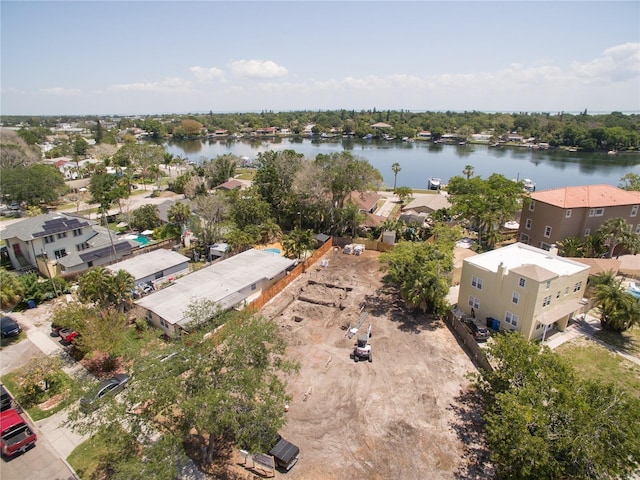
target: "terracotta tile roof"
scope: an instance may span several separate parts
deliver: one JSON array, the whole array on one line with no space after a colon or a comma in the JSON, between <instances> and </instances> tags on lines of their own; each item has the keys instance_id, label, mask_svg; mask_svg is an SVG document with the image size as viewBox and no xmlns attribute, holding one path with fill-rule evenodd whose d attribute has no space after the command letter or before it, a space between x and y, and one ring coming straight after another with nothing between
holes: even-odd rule
<instances>
[{"instance_id":1,"label":"terracotta tile roof","mask_svg":"<svg viewBox=\"0 0 640 480\"><path fill-rule=\"evenodd\" d=\"M350 201L358 206L362 209L367 211L371 211L377 204L378 201L382 196L374 192L352 192L347 195L346 200Z\"/></svg>"},{"instance_id":2,"label":"terracotta tile roof","mask_svg":"<svg viewBox=\"0 0 640 480\"><path fill-rule=\"evenodd\" d=\"M551 190L538 191L531 194L531 198L535 200L562 208L588 208L614 206L640 204L640 192L634 191L627 191L619 188L604 184L592 185L572 187L568 187Z\"/></svg>"}]
</instances>

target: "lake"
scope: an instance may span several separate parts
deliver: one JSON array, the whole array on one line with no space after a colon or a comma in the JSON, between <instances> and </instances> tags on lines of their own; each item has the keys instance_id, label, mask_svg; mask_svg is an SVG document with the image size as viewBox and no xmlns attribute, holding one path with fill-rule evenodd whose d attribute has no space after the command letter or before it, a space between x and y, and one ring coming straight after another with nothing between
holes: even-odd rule
<instances>
[{"instance_id":1,"label":"lake","mask_svg":"<svg viewBox=\"0 0 640 480\"><path fill-rule=\"evenodd\" d=\"M264 141L224 140L195 140L167 143L163 145L167 152L184 157L197 163L230 153L255 159L260 152L292 149L312 159L318 154L327 154L347 150L357 157L365 159L382 173L386 187L393 187L394 175L391 166L396 162L402 167L397 177L397 186L405 186L414 189L426 189L428 177L440 177L445 184L452 176L461 175L467 164L473 166L475 174L485 179L493 173L499 173L508 178L531 179L536 185L536 190L604 183L617 186L622 176L630 172L640 175L640 154L617 154L534 150L525 148L499 147L495 148L484 145L449 145L418 141L413 143L405 142L364 141L344 139L330 141L295 138L277 138Z\"/></svg>"}]
</instances>

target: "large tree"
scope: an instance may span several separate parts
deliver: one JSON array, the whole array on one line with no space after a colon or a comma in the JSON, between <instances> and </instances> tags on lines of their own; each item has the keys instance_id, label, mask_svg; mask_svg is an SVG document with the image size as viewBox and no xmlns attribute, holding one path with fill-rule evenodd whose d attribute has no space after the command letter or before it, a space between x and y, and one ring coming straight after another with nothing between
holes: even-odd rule
<instances>
[{"instance_id":1,"label":"large tree","mask_svg":"<svg viewBox=\"0 0 640 480\"><path fill-rule=\"evenodd\" d=\"M436 238L434 243L402 241L396 244L393 250L382 254L380 258L381 265L386 274L385 281L397 286L404 301L410 309L437 314L443 314L448 307L446 299L450 284L450 274L453 269L453 243L448 236L443 233L440 237Z\"/></svg>"},{"instance_id":2,"label":"large tree","mask_svg":"<svg viewBox=\"0 0 640 480\"><path fill-rule=\"evenodd\" d=\"M113 423L119 421L138 442L136 456L125 453L110 466L115 478L138 478L171 479L176 477L178 464L186 457L184 446L197 439L204 447L198 460L207 465L214 461L217 453L230 444L256 453L268 451L278 431L285 423L284 405L288 400L284 380L297 367L283 358L285 343L276 324L246 311L221 314L212 307L209 312L199 310L198 317L213 319L210 324L192 331L185 341L176 340L170 346L160 345L150 346L135 360L130 372L133 378L127 389L126 402L106 402L97 418L72 414L76 427L82 431L107 431ZM225 325L215 333L204 335L213 325Z\"/></svg>"},{"instance_id":3,"label":"large tree","mask_svg":"<svg viewBox=\"0 0 640 480\"><path fill-rule=\"evenodd\" d=\"M505 222L512 219L515 212L521 208L521 203L524 193L521 183L512 181L499 174L493 174L485 180L479 177L473 177L469 179L459 176L452 177L449 182L448 190L453 213L458 214L469 221L478 230L479 242L488 248L492 248L499 239L498 234Z\"/></svg>"},{"instance_id":4,"label":"large tree","mask_svg":"<svg viewBox=\"0 0 640 480\"><path fill-rule=\"evenodd\" d=\"M401 167L399 163L398 162L394 162L391 167L392 170L394 174L394 184L393 188L394 192L396 191L397 177L398 173L401 171Z\"/></svg>"},{"instance_id":5,"label":"large tree","mask_svg":"<svg viewBox=\"0 0 640 480\"><path fill-rule=\"evenodd\" d=\"M54 202L65 192L66 188L62 174L52 165L38 164L26 166L22 166L12 167L3 169L0 178L0 188L3 198L26 203L33 206L38 206L41 202L48 203Z\"/></svg>"},{"instance_id":6,"label":"large tree","mask_svg":"<svg viewBox=\"0 0 640 480\"><path fill-rule=\"evenodd\" d=\"M497 469L499 478L513 480L623 478L640 467L640 400L612 385L580 380L566 361L546 347L527 341L520 333L507 333L496 337L488 347L488 355L495 370L480 370L475 383L483 398L483 413L492 460Z\"/></svg>"},{"instance_id":7,"label":"large tree","mask_svg":"<svg viewBox=\"0 0 640 480\"><path fill-rule=\"evenodd\" d=\"M594 292L595 305L600 314L601 325L606 329L620 332L627 330L636 324L640 323L640 303L629 293L623 288L621 280L617 280L613 275L607 275L599 278L593 288Z\"/></svg>"},{"instance_id":8,"label":"large tree","mask_svg":"<svg viewBox=\"0 0 640 480\"><path fill-rule=\"evenodd\" d=\"M608 256L612 258L616 250L619 246L633 254L637 253L640 249L640 237L631 230L631 225L622 217L611 218L605 221L598 230L596 234L602 238L604 244L608 246L609 250ZM616 257L620 255L620 249Z\"/></svg>"},{"instance_id":9,"label":"large tree","mask_svg":"<svg viewBox=\"0 0 640 480\"><path fill-rule=\"evenodd\" d=\"M94 304L101 308L107 308L111 307L122 311L130 301L135 284L134 278L129 273L124 270L119 270L114 273L102 267L97 267L84 273L79 279L78 296L81 301Z\"/></svg>"},{"instance_id":10,"label":"large tree","mask_svg":"<svg viewBox=\"0 0 640 480\"><path fill-rule=\"evenodd\" d=\"M159 210L157 206L152 204L146 204L148 205L143 205L134 210L131 214L131 218L129 223L131 228L142 231L147 230L152 230L160 226L162 222L159 216Z\"/></svg>"},{"instance_id":11,"label":"large tree","mask_svg":"<svg viewBox=\"0 0 640 480\"><path fill-rule=\"evenodd\" d=\"M232 154L225 154L217 157L210 161L206 162L203 166L205 177L207 179L208 187L213 188L227 181L234 176L239 160L237 156Z\"/></svg>"}]
</instances>

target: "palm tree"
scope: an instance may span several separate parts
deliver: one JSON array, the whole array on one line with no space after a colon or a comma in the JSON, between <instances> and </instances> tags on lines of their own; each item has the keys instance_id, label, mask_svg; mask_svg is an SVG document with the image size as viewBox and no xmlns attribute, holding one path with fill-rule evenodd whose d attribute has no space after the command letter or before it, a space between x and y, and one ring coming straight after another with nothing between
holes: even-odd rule
<instances>
[{"instance_id":1,"label":"palm tree","mask_svg":"<svg viewBox=\"0 0 640 480\"><path fill-rule=\"evenodd\" d=\"M568 237L567 239L561 240L557 242L560 252L563 257L582 257L584 254L584 242L580 239L576 237Z\"/></svg>"},{"instance_id":2,"label":"palm tree","mask_svg":"<svg viewBox=\"0 0 640 480\"><path fill-rule=\"evenodd\" d=\"M259 225L259 232L262 244L267 244L276 239L280 239L282 235L282 231L278 224L272 219L268 219Z\"/></svg>"},{"instance_id":3,"label":"palm tree","mask_svg":"<svg viewBox=\"0 0 640 480\"><path fill-rule=\"evenodd\" d=\"M624 218L620 217L611 218L604 222L598 230L597 233L603 240L604 244L608 246L609 250L608 254L609 258L613 258L614 252L617 246L621 245L624 248L633 252L637 249L637 236L631 231L631 227Z\"/></svg>"},{"instance_id":4,"label":"palm tree","mask_svg":"<svg viewBox=\"0 0 640 480\"><path fill-rule=\"evenodd\" d=\"M286 257L295 258L299 259L304 252L310 249L313 245L313 234L312 230L301 230L296 228L286 235L283 235L282 240L282 244Z\"/></svg>"},{"instance_id":5,"label":"palm tree","mask_svg":"<svg viewBox=\"0 0 640 480\"><path fill-rule=\"evenodd\" d=\"M640 303L630 294L623 289L619 279L610 284L600 284L595 287L595 304L600 312L600 319L602 327L605 329L621 332L629 329L635 324L640 323Z\"/></svg>"},{"instance_id":6,"label":"palm tree","mask_svg":"<svg viewBox=\"0 0 640 480\"><path fill-rule=\"evenodd\" d=\"M0 307L6 309L20 301L24 293L24 286L17 275L4 269L0 269Z\"/></svg>"},{"instance_id":7,"label":"palm tree","mask_svg":"<svg viewBox=\"0 0 640 480\"><path fill-rule=\"evenodd\" d=\"M394 192L396 189L396 185L397 175L401 170L400 164L396 162L394 163L393 163L391 167L393 172L394 172L394 188L393 186Z\"/></svg>"},{"instance_id":8,"label":"palm tree","mask_svg":"<svg viewBox=\"0 0 640 480\"><path fill-rule=\"evenodd\" d=\"M470 165L466 165L462 172L466 177L468 181L474 174L474 167Z\"/></svg>"}]
</instances>

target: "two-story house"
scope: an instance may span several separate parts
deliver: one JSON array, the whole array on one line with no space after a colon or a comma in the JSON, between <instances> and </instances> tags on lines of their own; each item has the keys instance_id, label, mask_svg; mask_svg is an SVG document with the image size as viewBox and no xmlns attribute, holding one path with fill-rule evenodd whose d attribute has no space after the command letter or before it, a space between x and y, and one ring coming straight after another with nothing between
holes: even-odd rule
<instances>
[{"instance_id":1,"label":"two-story house","mask_svg":"<svg viewBox=\"0 0 640 480\"><path fill-rule=\"evenodd\" d=\"M26 219L8 226L0 232L0 237L5 241L12 266L18 271L37 270L45 276L54 276L80 272L92 267L112 263L130 255L133 249L140 246L137 242L119 239L112 231L98 225L95 221L60 213L51 213Z\"/></svg>"},{"instance_id":2,"label":"two-story house","mask_svg":"<svg viewBox=\"0 0 640 480\"><path fill-rule=\"evenodd\" d=\"M570 319L582 311L585 305L583 297L589 273L589 266L558 256L554 253L520 243L516 243L505 247L464 259L461 276L458 303L458 308L464 312L483 320L490 318L498 320L500 330L519 330L527 339L544 338L548 330L554 327L561 331L565 329Z\"/></svg>"},{"instance_id":3,"label":"two-story house","mask_svg":"<svg viewBox=\"0 0 640 480\"><path fill-rule=\"evenodd\" d=\"M540 191L531 193L529 202L525 202L522 210L518 235L518 241L548 250L553 244L570 237L584 238L595 233L606 220L619 217L624 218L635 233L640 234L640 192L623 190L609 185L601 184Z\"/></svg>"}]
</instances>

